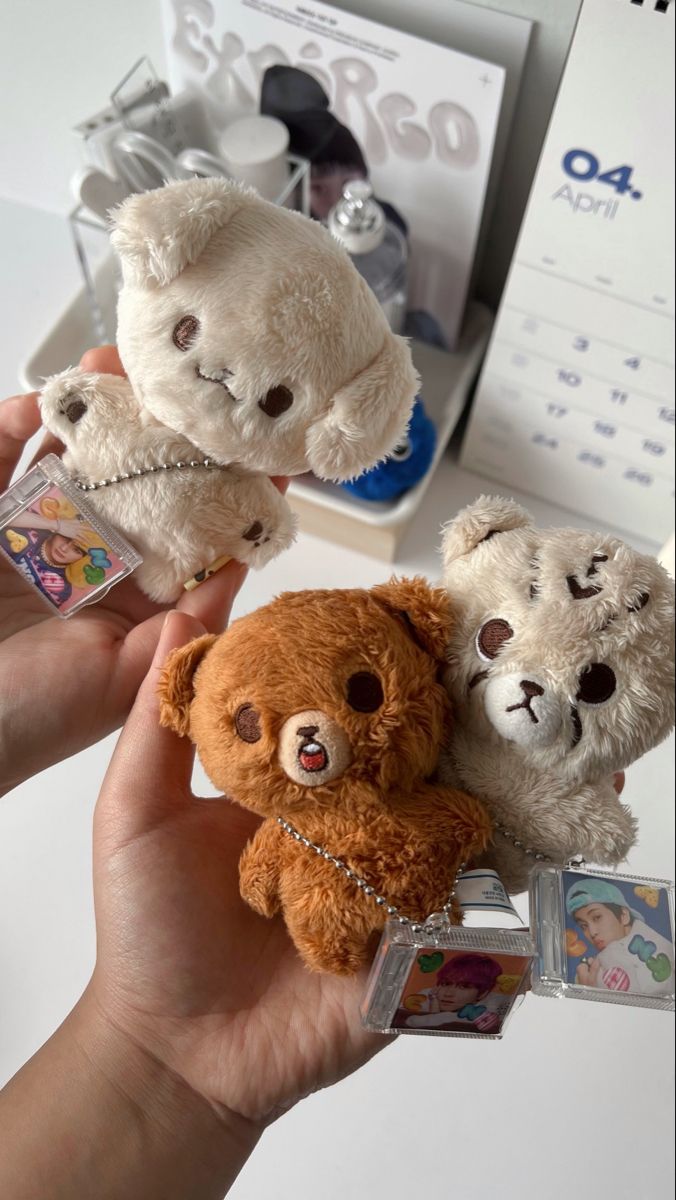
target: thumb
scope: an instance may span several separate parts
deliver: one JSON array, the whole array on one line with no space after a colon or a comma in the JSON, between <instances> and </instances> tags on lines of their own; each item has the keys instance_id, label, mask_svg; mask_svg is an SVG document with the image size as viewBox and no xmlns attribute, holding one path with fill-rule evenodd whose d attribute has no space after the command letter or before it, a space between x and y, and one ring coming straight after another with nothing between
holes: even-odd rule
<instances>
[{"instance_id":1,"label":"thumb","mask_svg":"<svg viewBox=\"0 0 676 1200\"><path fill-rule=\"evenodd\" d=\"M150 668L139 690L135 703L119 738L101 790L96 814L99 830L112 845L137 837L160 821L173 809L186 803L191 797L191 777L195 750L189 740L160 725L158 687L161 669L170 651L207 632L201 622L188 614L172 611L167 614Z\"/></svg>"}]
</instances>

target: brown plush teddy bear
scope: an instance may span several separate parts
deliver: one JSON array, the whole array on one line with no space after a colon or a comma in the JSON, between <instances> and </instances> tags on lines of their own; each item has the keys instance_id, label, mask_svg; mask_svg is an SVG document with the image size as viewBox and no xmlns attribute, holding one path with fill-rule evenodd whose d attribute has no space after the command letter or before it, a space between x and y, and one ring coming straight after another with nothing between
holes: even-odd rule
<instances>
[{"instance_id":1,"label":"brown plush teddy bear","mask_svg":"<svg viewBox=\"0 0 676 1200\"><path fill-rule=\"evenodd\" d=\"M237 802L265 818L239 861L242 898L266 918L282 911L290 934L309 968L341 974L355 974L367 961L370 935L384 926L388 908L417 921L447 904L458 868L486 846L491 826L479 802L447 786L429 783L449 719L449 703L439 678L450 629L448 598L419 579L395 580L370 589L284 593L267 606L237 621L222 636L206 635L170 654L160 684L162 722L182 735L190 736L213 783ZM360 887L348 874L294 836L292 830L341 861L368 885ZM460 912L454 900L451 915L458 922Z\"/></svg>"}]
</instances>

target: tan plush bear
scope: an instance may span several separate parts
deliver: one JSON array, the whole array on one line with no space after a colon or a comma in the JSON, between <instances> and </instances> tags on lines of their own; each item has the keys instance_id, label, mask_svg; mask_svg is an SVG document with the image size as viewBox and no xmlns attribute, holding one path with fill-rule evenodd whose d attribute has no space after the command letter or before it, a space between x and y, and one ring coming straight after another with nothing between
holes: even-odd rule
<instances>
[{"instance_id":1,"label":"tan plush bear","mask_svg":"<svg viewBox=\"0 0 676 1200\"><path fill-rule=\"evenodd\" d=\"M669 734L674 722L674 584L654 558L639 554L615 537L567 529L538 530L520 505L500 498L481 497L446 527L443 545L444 579L454 615L445 679L456 716L448 749L443 755L439 776L483 799L496 825L494 840L482 861L494 867L512 893L524 890L533 861L547 856L559 864L575 854L600 864L615 864L624 859L636 839L636 822L614 791L612 773L626 767Z\"/></svg>"},{"instance_id":2,"label":"tan plush bear","mask_svg":"<svg viewBox=\"0 0 676 1200\"><path fill-rule=\"evenodd\" d=\"M384 925L387 905L418 921L447 904L458 867L485 847L491 827L479 803L446 786L427 782L436 765L440 741L449 721L449 703L438 677L449 632L448 605L443 593L414 578L364 589L286 593L265 607L237 621L220 637L207 635L169 655L160 687L163 723L194 740L204 767L214 784L235 801L265 818L240 859L240 886L244 899L266 918L281 911L298 950L310 969L352 974L367 962L370 936ZM294 836L294 832L344 862L352 877ZM459 908L452 902L452 918L459 920ZM367 882L358 888L356 875Z\"/></svg>"},{"instance_id":3,"label":"tan plush bear","mask_svg":"<svg viewBox=\"0 0 676 1200\"><path fill-rule=\"evenodd\" d=\"M244 529L261 526L266 551L243 559L257 566L289 544L294 526L287 505L261 476L297 474L309 470L326 479L344 480L358 475L387 455L401 439L408 422L418 383L406 341L392 334L379 303L341 246L315 221L262 200L255 192L223 179L193 179L127 198L113 215L112 243L120 256L123 278L118 310L118 347L128 379L70 371L48 382L43 405L44 424L68 443L70 469L87 482L116 477L105 498L95 489L89 497L143 553L136 530L142 527L147 546L156 533L168 566L166 586L160 585L154 563L147 573L154 599L171 600L177 595L174 581L185 568L185 496L194 489L196 503L211 506L218 487L196 468L194 482L178 484L175 512L162 475L150 484L125 477L135 468L207 457L232 468L230 478L221 480L224 498L219 554L238 552ZM215 544L211 517L199 546L198 567L209 567ZM94 413L84 419L95 397L96 416L106 421L99 443ZM191 542L199 527L197 511L189 529ZM179 435L173 442L162 430L162 425ZM172 554L173 537L181 548Z\"/></svg>"}]
</instances>

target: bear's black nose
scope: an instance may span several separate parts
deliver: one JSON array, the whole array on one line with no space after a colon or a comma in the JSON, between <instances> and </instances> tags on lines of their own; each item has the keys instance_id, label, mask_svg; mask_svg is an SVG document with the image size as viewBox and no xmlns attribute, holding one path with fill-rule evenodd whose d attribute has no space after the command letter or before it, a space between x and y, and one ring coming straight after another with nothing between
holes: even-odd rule
<instances>
[{"instance_id":1,"label":"bear's black nose","mask_svg":"<svg viewBox=\"0 0 676 1200\"><path fill-rule=\"evenodd\" d=\"M318 731L319 727L320 726L314 725L310 726L304 726L298 728L297 733L300 736L308 738L313 738Z\"/></svg>"},{"instance_id":2,"label":"bear's black nose","mask_svg":"<svg viewBox=\"0 0 676 1200\"><path fill-rule=\"evenodd\" d=\"M544 688L535 682L528 680L522 680L520 685L526 696L530 699L544 694Z\"/></svg>"},{"instance_id":3,"label":"bear's black nose","mask_svg":"<svg viewBox=\"0 0 676 1200\"><path fill-rule=\"evenodd\" d=\"M258 401L258 405L265 414L274 419L278 418L292 406L293 402L293 393L281 384L270 389L263 398Z\"/></svg>"}]
</instances>

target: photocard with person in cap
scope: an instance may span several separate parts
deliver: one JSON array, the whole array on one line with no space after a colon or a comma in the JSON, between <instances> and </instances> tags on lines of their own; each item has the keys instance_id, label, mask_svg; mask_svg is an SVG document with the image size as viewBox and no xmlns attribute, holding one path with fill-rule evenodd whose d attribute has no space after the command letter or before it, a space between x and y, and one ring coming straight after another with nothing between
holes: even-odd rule
<instances>
[{"instance_id":1,"label":"photocard with person in cap","mask_svg":"<svg viewBox=\"0 0 676 1200\"><path fill-rule=\"evenodd\" d=\"M668 889L651 882L624 878L615 880L574 871L564 871L562 880L565 903L565 940L568 983L611 992L650 997L668 997L674 994L674 941Z\"/></svg>"}]
</instances>

